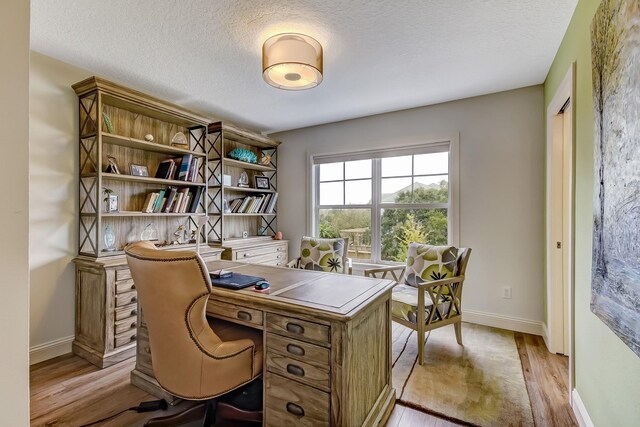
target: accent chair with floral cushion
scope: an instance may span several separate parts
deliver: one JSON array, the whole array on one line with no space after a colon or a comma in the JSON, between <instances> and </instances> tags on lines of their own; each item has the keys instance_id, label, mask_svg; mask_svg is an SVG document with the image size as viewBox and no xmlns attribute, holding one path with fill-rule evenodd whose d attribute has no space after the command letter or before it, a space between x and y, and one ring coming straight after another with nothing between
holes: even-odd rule
<instances>
[{"instance_id":1,"label":"accent chair with floral cushion","mask_svg":"<svg viewBox=\"0 0 640 427\"><path fill-rule=\"evenodd\" d=\"M300 257L289 262L287 266L292 268L339 273L345 273L352 274L351 260L347 257L349 239L345 238L318 238L304 236L301 241L300 252Z\"/></svg>"},{"instance_id":2,"label":"accent chair with floral cushion","mask_svg":"<svg viewBox=\"0 0 640 427\"><path fill-rule=\"evenodd\" d=\"M410 243L408 250L406 265L394 266L365 270L365 276L386 278L389 273L398 283L392 291L392 319L418 332L419 363L424 364L424 334L428 331L453 323L458 343L462 346L461 322L462 318L461 301L464 276L471 251L470 248L457 248L453 246L434 246L418 243Z\"/></svg>"}]
</instances>

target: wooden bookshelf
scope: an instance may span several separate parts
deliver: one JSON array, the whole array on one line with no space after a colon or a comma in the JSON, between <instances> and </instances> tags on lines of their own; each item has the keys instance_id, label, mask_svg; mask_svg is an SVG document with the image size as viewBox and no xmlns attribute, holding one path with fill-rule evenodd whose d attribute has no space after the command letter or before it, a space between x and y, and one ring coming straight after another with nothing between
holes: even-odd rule
<instances>
[{"instance_id":1,"label":"wooden bookshelf","mask_svg":"<svg viewBox=\"0 0 640 427\"><path fill-rule=\"evenodd\" d=\"M137 327L137 293L123 250L127 243L141 239L143 231L151 224L156 229L158 240L153 242L162 250L195 250L194 236L198 219L207 214L207 183L209 179L207 160L207 126L211 120L181 107L97 77L93 77L73 85L79 99L79 211L78 256L74 260L76 267L76 314L75 337L72 346L73 352L101 368L135 356ZM170 185L203 193L194 213L141 212L148 193L167 189ZM169 158L178 158L188 154L200 161L194 182L160 179L154 177L160 163ZM202 232L200 254L205 261L220 259L223 249L211 247L207 241L207 233ZM119 211L106 212L104 200L106 188L118 196ZM145 177L129 175L129 164L146 165L150 176ZM187 137L188 149L170 146L173 136L180 131ZM115 250L107 250L104 236L107 229L112 230L115 237ZM121 174L106 172L110 156L115 159ZM114 128L108 133L105 115ZM145 134L153 135L153 142L145 141Z\"/></svg>"},{"instance_id":2,"label":"wooden bookshelf","mask_svg":"<svg viewBox=\"0 0 640 427\"><path fill-rule=\"evenodd\" d=\"M277 203L272 213L222 213L223 200L230 204L232 200L261 194L275 196L277 192L277 150L280 142L263 135L221 122L209 124L207 136L208 145L207 154L209 174L208 189L208 206L212 207L209 215L208 240L222 245L242 239L243 231L249 235L268 239L277 232ZM268 164L256 164L244 162L229 158L227 154L236 148L241 148L252 151L260 161L264 153L271 158ZM254 188L254 176L263 176L269 179L270 189ZM237 184L242 171L248 174L250 188L240 187ZM222 174L231 176L231 185L222 185Z\"/></svg>"}]
</instances>

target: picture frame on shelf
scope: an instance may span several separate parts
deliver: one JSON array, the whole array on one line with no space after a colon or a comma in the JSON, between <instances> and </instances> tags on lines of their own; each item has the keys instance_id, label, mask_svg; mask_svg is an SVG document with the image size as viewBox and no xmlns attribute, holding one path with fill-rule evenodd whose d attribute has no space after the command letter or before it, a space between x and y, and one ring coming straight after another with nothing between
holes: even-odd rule
<instances>
[{"instance_id":1,"label":"picture frame on shelf","mask_svg":"<svg viewBox=\"0 0 640 427\"><path fill-rule=\"evenodd\" d=\"M121 174L120 170L118 166L116 158L112 156L108 155L107 154L108 165L105 172L110 173L117 174Z\"/></svg>"},{"instance_id":2,"label":"picture frame on shelf","mask_svg":"<svg viewBox=\"0 0 640 427\"><path fill-rule=\"evenodd\" d=\"M270 184L269 177L260 175L256 175L255 177L254 175L254 185L256 189L270 190Z\"/></svg>"},{"instance_id":3,"label":"picture frame on shelf","mask_svg":"<svg viewBox=\"0 0 640 427\"><path fill-rule=\"evenodd\" d=\"M147 166L143 165L140 165L131 163L129 166L130 170L130 173L132 176L149 177L149 172Z\"/></svg>"},{"instance_id":4,"label":"picture frame on shelf","mask_svg":"<svg viewBox=\"0 0 640 427\"><path fill-rule=\"evenodd\" d=\"M109 192L105 191L104 204L105 202L105 213L112 213L117 212L119 211L118 200L118 195L114 194L110 189Z\"/></svg>"}]
</instances>

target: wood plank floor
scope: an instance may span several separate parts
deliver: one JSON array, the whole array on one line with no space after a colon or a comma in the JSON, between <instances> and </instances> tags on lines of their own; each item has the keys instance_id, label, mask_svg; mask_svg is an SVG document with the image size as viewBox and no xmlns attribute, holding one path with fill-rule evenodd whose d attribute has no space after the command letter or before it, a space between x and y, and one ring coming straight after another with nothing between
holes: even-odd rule
<instances>
[{"instance_id":1,"label":"wood plank floor","mask_svg":"<svg viewBox=\"0 0 640 427\"><path fill-rule=\"evenodd\" d=\"M129 372L134 368L134 361L130 360L102 370L74 355L66 355L31 366L31 426L69 426L78 427L123 411L126 411L98 425L103 426L142 426L147 419L160 415L156 413L140 414L126 410L142 401L156 398L129 384ZM541 337L516 332L516 341L522 362L526 382L537 427L558 426L577 426L568 402L567 381L568 359L548 352ZM387 424L388 427L450 427L458 424L400 405L396 405ZM178 411L193 403L186 402L180 406L171 408L162 415Z\"/></svg>"}]
</instances>

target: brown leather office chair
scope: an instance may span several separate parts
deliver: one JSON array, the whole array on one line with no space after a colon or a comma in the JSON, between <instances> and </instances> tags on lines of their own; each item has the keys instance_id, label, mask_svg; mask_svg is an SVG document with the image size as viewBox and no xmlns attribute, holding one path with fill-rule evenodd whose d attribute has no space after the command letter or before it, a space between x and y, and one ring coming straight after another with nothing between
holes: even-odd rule
<instances>
[{"instance_id":1,"label":"brown leather office chair","mask_svg":"<svg viewBox=\"0 0 640 427\"><path fill-rule=\"evenodd\" d=\"M206 319L206 306L211 290L211 284L206 265L197 253L189 251L158 251L151 242L138 242L128 246L125 250L130 269L138 294L139 303L147 326L154 374L161 387L171 394L187 400L210 401L206 406L204 417L207 424L215 417L216 404L214 399L251 382L261 375L263 363L262 335L260 331L232 323ZM236 419L247 421L262 421L262 411L230 411L227 407L225 412L235 414ZM168 425L178 422L173 419ZM151 421L149 425L160 425Z\"/></svg>"}]
</instances>

